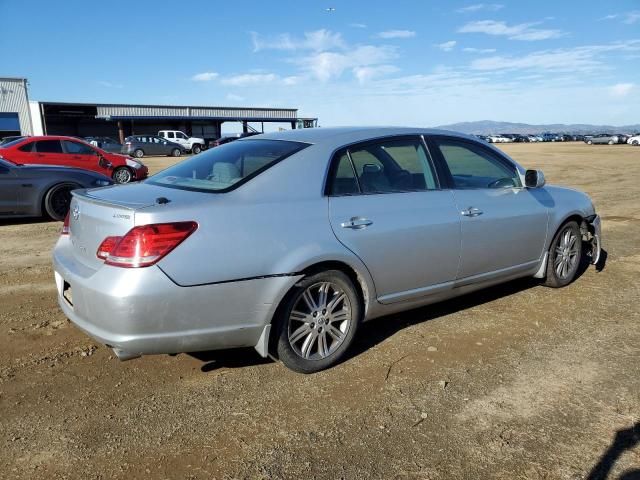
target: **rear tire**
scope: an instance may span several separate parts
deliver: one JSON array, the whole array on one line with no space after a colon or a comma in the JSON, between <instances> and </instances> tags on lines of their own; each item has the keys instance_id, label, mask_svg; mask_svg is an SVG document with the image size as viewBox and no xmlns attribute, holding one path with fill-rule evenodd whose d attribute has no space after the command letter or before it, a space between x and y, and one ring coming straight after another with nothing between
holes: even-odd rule
<instances>
[{"instance_id":1,"label":"rear tire","mask_svg":"<svg viewBox=\"0 0 640 480\"><path fill-rule=\"evenodd\" d=\"M48 190L43 200L44 212L52 219L58 221L62 221L68 212L71 200L71 191L82 187L72 183L60 183L62 184L55 185Z\"/></svg>"},{"instance_id":2,"label":"rear tire","mask_svg":"<svg viewBox=\"0 0 640 480\"><path fill-rule=\"evenodd\" d=\"M569 284L574 280L582 259L582 236L578 225L576 221L571 221L564 224L557 232L549 248L546 273L546 278L544 284L549 287L558 288L563 287Z\"/></svg>"},{"instance_id":3,"label":"rear tire","mask_svg":"<svg viewBox=\"0 0 640 480\"><path fill-rule=\"evenodd\" d=\"M142 158L144 155L144 151L141 149L137 149L133 152L133 156L136 158Z\"/></svg>"},{"instance_id":4,"label":"rear tire","mask_svg":"<svg viewBox=\"0 0 640 480\"><path fill-rule=\"evenodd\" d=\"M195 155L199 154L202 150L201 146L198 144L194 144L192 147L192 153Z\"/></svg>"},{"instance_id":5,"label":"rear tire","mask_svg":"<svg viewBox=\"0 0 640 480\"><path fill-rule=\"evenodd\" d=\"M614 143L611 139L608 143L608 145L613 145Z\"/></svg>"},{"instance_id":6,"label":"rear tire","mask_svg":"<svg viewBox=\"0 0 640 480\"><path fill-rule=\"evenodd\" d=\"M181 154L181 150L178 148L174 148L171 152L171 156L175 157L179 157Z\"/></svg>"},{"instance_id":7,"label":"rear tire","mask_svg":"<svg viewBox=\"0 0 640 480\"><path fill-rule=\"evenodd\" d=\"M346 274L337 270L328 270L304 278L291 290L278 310L275 320L276 334L275 344L278 357L288 368L300 373L313 373L331 367L343 359L355 336L362 318L363 312L361 299L353 283Z\"/></svg>"},{"instance_id":8,"label":"rear tire","mask_svg":"<svg viewBox=\"0 0 640 480\"><path fill-rule=\"evenodd\" d=\"M636 146L640 145L640 142L637 140L633 140L631 144L634 146Z\"/></svg>"},{"instance_id":9,"label":"rear tire","mask_svg":"<svg viewBox=\"0 0 640 480\"><path fill-rule=\"evenodd\" d=\"M590 140L588 140L587 143L588 145L592 145L594 143Z\"/></svg>"}]
</instances>

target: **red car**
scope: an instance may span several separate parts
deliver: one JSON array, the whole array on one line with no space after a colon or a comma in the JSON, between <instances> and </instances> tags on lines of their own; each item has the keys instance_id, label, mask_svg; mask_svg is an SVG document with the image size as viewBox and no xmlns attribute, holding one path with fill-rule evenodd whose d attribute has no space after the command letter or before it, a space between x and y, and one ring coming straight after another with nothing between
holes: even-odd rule
<instances>
[{"instance_id":1,"label":"red car","mask_svg":"<svg viewBox=\"0 0 640 480\"><path fill-rule=\"evenodd\" d=\"M78 138L62 136L33 136L19 139L0 146L0 157L17 164L61 165L94 171L112 178L117 183L128 183L134 180L142 180L148 176L148 168L139 161L128 156L107 152Z\"/></svg>"}]
</instances>

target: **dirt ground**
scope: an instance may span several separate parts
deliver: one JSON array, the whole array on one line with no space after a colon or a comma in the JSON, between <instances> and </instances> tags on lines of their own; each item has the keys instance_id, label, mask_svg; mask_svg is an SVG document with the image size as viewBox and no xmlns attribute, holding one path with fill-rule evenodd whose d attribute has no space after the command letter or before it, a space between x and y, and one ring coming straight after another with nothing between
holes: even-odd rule
<instances>
[{"instance_id":1,"label":"dirt ground","mask_svg":"<svg viewBox=\"0 0 640 480\"><path fill-rule=\"evenodd\" d=\"M570 287L556 290L544 288L532 280L522 280L437 305L369 322L362 328L350 360L332 369L312 376L297 375L278 364L262 359L251 349L188 355L147 357L124 363L71 325L57 307L50 252L62 225L40 221L0 222L0 478L271 478L526 479L640 479L640 149L629 146L588 146L581 143L511 144L502 148L526 166L543 168L548 181L588 191L602 217L607 261L601 272L590 266ZM153 172L168 164L171 159L148 159Z\"/></svg>"}]
</instances>

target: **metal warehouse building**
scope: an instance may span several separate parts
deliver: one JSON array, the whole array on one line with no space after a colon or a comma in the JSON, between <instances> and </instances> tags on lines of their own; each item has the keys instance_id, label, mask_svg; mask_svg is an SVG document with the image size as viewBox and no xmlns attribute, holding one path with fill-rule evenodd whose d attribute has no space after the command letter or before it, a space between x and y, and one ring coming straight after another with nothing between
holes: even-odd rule
<instances>
[{"instance_id":1,"label":"metal warehouse building","mask_svg":"<svg viewBox=\"0 0 640 480\"><path fill-rule=\"evenodd\" d=\"M287 123L293 128L305 128L317 126L317 118L299 118L297 109L283 108L258 108L144 105L49 102L28 102L26 79L0 79L0 138L9 135L64 135L84 137L91 136L107 136L118 138L122 142L125 137L134 134L156 134L160 130L170 129L183 131L189 135L209 139L215 139L221 136L222 123L227 122L240 122L244 132L257 129L251 127L249 123L259 123L264 131L264 123Z\"/></svg>"},{"instance_id":2,"label":"metal warehouse building","mask_svg":"<svg viewBox=\"0 0 640 480\"><path fill-rule=\"evenodd\" d=\"M33 135L33 128L30 113L26 79L20 78L0 78L0 138L7 136L20 135Z\"/></svg>"}]
</instances>

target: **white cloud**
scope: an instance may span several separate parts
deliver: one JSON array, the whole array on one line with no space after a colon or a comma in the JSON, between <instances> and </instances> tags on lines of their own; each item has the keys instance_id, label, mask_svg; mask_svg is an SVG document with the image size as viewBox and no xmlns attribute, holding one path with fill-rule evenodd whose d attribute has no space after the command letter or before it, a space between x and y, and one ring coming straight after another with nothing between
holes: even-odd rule
<instances>
[{"instance_id":1,"label":"white cloud","mask_svg":"<svg viewBox=\"0 0 640 480\"><path fill-rule=\"evenodd\" d=\"M634 24L640 21L640 13L639 9L634 11L631 11L618 14L611 14L606 16L601 19L606 20L621 19L623 23L628 24Z\"/></svg>"},{"instance_id":2,"label":"white cloud","mask_svg":"<svg viewBox=\"0 0 640 480\"><path fill-rule=\"evenodd\" d=\"M322 51L336 48L341 49L345 48L345 44L340 33L333 32L323 29L314 31L304 32L304 38L294 38L288 33L281 34L274 37L264 38L256 32L251 32L254 49L254 53L264 50L305 50Z\"/></svg>"},{"instance_id":3,"label":"white cloud","mask_svg":"<svg viewBox=\"0 0 640 480\"><path fill-rule=\"evenodd\" d=\"M215 72L202 72L204 73L199 73L192 76L191 79L192 81L203 82L207 82L213 80L219 76L219 74Z\"/></svg>"},{"instance_id":4,"label":"white cloud","mask_svg":"<svg viewBox=\"0 0 640 480\"><path fill-rule=\"evenodd\" d=\"M367 28L367 25L362 23L350 23L349 26L353 28L363 29Z\"/></svg>"},{"instance_id":5,"label":"white cloud","mask_svg":"<svg viewBox=\"0 0 640 480\"><path fill-rule=\"evenodd\" d=\"M240 86L257 85L270 83L274 82L278 80L278 76L274 74L270 73L268 74L264 73L254 74L251 73L247 74L242 74L229 77L221 79L221 83L225 85L236 86Z\"/></svg>"},{"instance_id":6,"label":"white cloud","mask_svg":"<svg viewBox=\"0 0 640 480\"><path fill-rule=\"evenodd\" d=\"M467 13L481 11L497 11L505 7L501 4L487 4L481 3L479 4L469 5L469 6L458 9L457 12L462 13Z\"/></svg>"},{"instance_id":7,"label":"white cloud","mask_svg":"<svg viewBox=\"0 0 640 480\"><path fill-rule=\"evenodd\" d=\"M120 89L124 87L124 85L119 83L114 83L107 81L101 80L103 81L98 81L98 84L103 87L110 88L116 88Z\"/></svg>"},{"instance_id":8,"label":"white cloud","mask_svg":"<svg viewBox=\"0 0 640 480\"><path fill-rule=\"evenodd\" d=\"M480 49L481 48L467 47L462 49L464 52L471 53L485 54L494 53L496 52L496 49L492 48Z\"/></svg>"},{"instance_id":9,"label":"white cloud","mask_svg":"<svg viewBox=\"0 0 640 480\"><path fill-rule=\"evenodd\" d=\"M230 93L226 95L226 99L230 101L236 101L240 102L245 100L245 98L241 96L231 93Z\"/></svg>"},{"instance_id":10,"label":"white cloud","mask_svg":"<svg viewBox=\"0 0 640 480\"><path fill-rule=\"evenodd\" d=\"M384 39L410 38L415 37L417 32L408 30L387 30L389 31L378 32L377 37Z\"/></svg>"},{"instance_id":11,"label":"white cloud","mask_svg":"<svg viewBox=\"0 0 640 480\"><path fill-rule=\"evenodd\" d=\"M610 68L600 58L602 54L614 52L633 52L640 51L640 41L630 41L626 42L619 42L606 45L597 45L577 47L568 49L545 50L519 56L495 56L482 58L474 60L470 66L472 70L493 71L527 70L565 72L579 72L584 73L607 69Z\"/></svg>"},{"instance_id":12,"label":"white cloud","mask_svg":"<svg viewBox=\"0 0 640 480\"><path fill-rule=\"evenodd\" d=\"M309 74L313 77L321 81L325 82L331 79L340 77L345 70L384 64L397 56L395 48L383 46L362 45L349 50L343 53L339 52L323 52L315 53L307 57L295 59L294 62L299 64Z\"/></svg>"},{"instance_id":13,"label":"white cloud","mask_svg":"<svg viewBox=\"0 0 640 480\"><path fill-rule=\"evenodd\" d=\"M357 67L353 68L353 73L356 78L360 84L366 83L378 77L394 73L400 70L392 65L379 65L377 66L373 66Z\"/></svg>"},{"instance_id":14,"label":"white cloud","mask_svg":"<svg viewBox=\"0 0 640 480\"><path fill-rule=\"evenodd\" d=\"M633 89L636 86L632 83L619 83L609 87L609 92L611 96L616 97L624 97L630 94Z\"/></svg>"},{"instance_id":15,"label":"white cloud","mask_svg":"<svg viewBox=\"0 0 640 480\"><path fill-rule=\"evenodd\" d=\"M452 51L455 46L456 46L457 42L453 40L442 43L434 45L440 49L446 52Z\"/></svg>"},{"instance_id":16,"label":"white cloud","mask_svg":"<svg viewBox=\"0 0 640 480\"><path fill-rule=\"evenodd\" d=\"M459 33L482 33L495 36L505 36L512 40L533 41L543 40L561 37L566 34L560 30L532 28L540 23L525 23L514 25L509 25L502 21L490 20L482 20L468 23L458 29Z\"/></svg>"}]
</instances>

